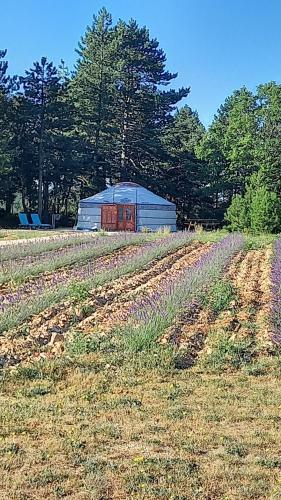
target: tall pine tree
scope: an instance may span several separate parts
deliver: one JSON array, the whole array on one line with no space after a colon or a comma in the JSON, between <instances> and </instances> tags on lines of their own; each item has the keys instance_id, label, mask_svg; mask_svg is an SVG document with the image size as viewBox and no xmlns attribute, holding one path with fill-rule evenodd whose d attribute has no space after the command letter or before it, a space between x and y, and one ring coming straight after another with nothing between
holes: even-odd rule
<instances>
[{"instance_id":1,"label":"tall pine tree","mask_svg":"<svg viewBox=\"0 0 281 500\"><path fill-rule=\"evenodd\" d=\"M30 105L28 118L31 122L33 127L33 141L32 146L35 148L34 155L37 159L38 204L38 211L41 216L44 208L47 208L48 203L49 181L48 174L49 162L49 158L51 150L50 136L49 132L56 113L56 102L60 87L59 82L60 78L57 71L52 62L48 62L46 57L42 57L40 62L35 62L32 68L26 72L25 77L21 77L20 81L23 86L24 92L24 96ZM45 201L45 206L42 202Z\"/></svg>"},{"instance_id":2,"label":"tall pine tree","mask_svg":"<svg viewBox=\"0 0 281 500\"><path fill-rule=\"evenodd\" d=\"M153 165L159 157L159 137L167 124L171 119L171 114L178 102L189 94L189 89L185 88L177 90L163 90L177 77L177 73L170 73L166 68L166 57L157 40L150 37L149 30L145 27L139 27L133 19L126 23L120 20L116 27L116 32L118 39L117 69L118 77L116 84L116 102L114 142L115 146L115 156L114 160L121 180L140 179L149 179Z\"/></svg>"},{"instance_id":3,"label":"tall pine tree","mask_svg":"<svg viewBox=\"0 0 281 500\"><path fill-rule=\"evenodd\" d=\"M113 28L111 15L103 8L98 15L94 16L92 25L87 27L85 35L81 39L77 50L79 57L73 79L70 83L69 90L69 96L75 107L74 124L74 131L85 141L84 148L84 158L87 165L84 173L90 177L91 183L96 190L104 189L106 182L106 178L111 178L110 161L114 111L115 91L116 71L114 66L117 52L117 46Z\"/></svg>"},{"instance_id":4,"label":"tall pine tree","mask_svg":"<svg viewBox=\"0 0 281 500\"><path fill-rule=\"evenodd\" d=\"M7 73L8 66L8 62L6 59L7 50L0 50L0 201L4 202L6 207L7 212L10 212L12 203L14 199L16 188L16 181L13 169L13 156L12 139L13 137L11 127L12 122L11 111L11 91L13 84L13 79L10 79Z\"/></svg>"},{"instance_id":5,"label":"tall pine tree","mask_svg":"<svg viewBox=\"0 0 281 500\"><path fill-rule=\"evenodd\" d=\"M166 57L157 40L151 39L147 28L140 28L133 19L128 23L120 21L113 27L110 14L103 8L88 29L78 48L79 58L74 78L70 86L70 94L76 109L76 123L77 131L89 143L87 148L92 177L98 190L106 180L138 180L148 184L155 163L161 154L160 135L169 120L176 104L189 93L187 89L165 91L164 88L177 76L165 70Z\"/></svg>"},{"instance_id":6,"label":"tall pine tree","mask_svg":"<svg viewBox=\"0 0 281 500\"><path fill-rule=\"evenodd\" d=\"M185 106L177 111L172 121L165 131L162 140L166 154L166 158L159 174L162 178L160 184L164 189L162 194L169 193L171 200L176 202L178 210L178 222L184 223L185 218L198 217L205 216L207 200L204 191L204 185L206 181L205 173L206 174L204 162L198 160L195 154L195 148L202 139L206 130L200 121L197 112L191 110L190 106Z\"/></svg>"}]
</instances>

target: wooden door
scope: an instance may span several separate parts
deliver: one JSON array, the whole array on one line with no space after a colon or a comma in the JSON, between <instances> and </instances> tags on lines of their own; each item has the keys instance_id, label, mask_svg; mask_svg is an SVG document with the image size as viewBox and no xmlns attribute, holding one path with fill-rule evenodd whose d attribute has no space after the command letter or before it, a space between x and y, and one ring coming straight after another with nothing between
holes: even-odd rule
<instances>
[{"instance_id":1,"label":"wooden door","mask_svg":"<svg viewBox=\"0 0 281 500\"><path fill-rule=\"evenodd\" d=\"M135 205L127 204L123 204L125 205L118 205L118 230L123 231L135 231Z\"/></svg>"},{"instance_id":2,"label":"wooden door","mask_svg":"<svg viewBox=\"0 0 281 500\"><path fill-rule=\"evenodd\" d=\"M101 228L107 231L114 231L118 230L117 217L117 205L111 204L113 205L102 205L101 210Z\"/></svg>"}]
</instances>

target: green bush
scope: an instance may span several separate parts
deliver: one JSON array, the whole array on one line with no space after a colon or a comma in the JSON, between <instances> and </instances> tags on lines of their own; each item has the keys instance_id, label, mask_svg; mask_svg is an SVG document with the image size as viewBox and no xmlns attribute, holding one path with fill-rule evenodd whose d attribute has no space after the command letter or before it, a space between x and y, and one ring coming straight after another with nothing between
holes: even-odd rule
<instances>
[{"instance_id":1,"label":"green bush","mask_svg":"<svg viewBox=\"0 0 281 500\"><path fill-rule=\"evenodd\" d=\"M260 186L253 194L250 207L250 212L251 230L255 233L270 232L274 232L278 228L279 224L279 204L278 199L276 193L268 191L265 186Z\"/></svg>"},{"instance_id":2,"label":"green bush","mask_svg":"<svg viewBox=\"0 0 281 500\"><path fill-rule=\"evenodd\" d=\"M235 195L232 200L230 207L228 208L225 216L225 220L229 223L230 229L233 231L244 231L249 228L249 219L247 203L245 198L240 195Z\"/></svg>"},{"instance_id":3,"label":"green bush","mask_svg":"<svg viewBox=\"0 0 281 500\"><path fill-rule=\"evenodd\" d=\"M276 231L280 225L280 204L276 193L269 191L266 187L261 173L257 172L251 176L247 185L245 196L237 195L233 197L232 202L225 215L225 219L229 224L230 229L233 231L250 231L254 233L271 233Z\"/></svg>"}]
</instances>

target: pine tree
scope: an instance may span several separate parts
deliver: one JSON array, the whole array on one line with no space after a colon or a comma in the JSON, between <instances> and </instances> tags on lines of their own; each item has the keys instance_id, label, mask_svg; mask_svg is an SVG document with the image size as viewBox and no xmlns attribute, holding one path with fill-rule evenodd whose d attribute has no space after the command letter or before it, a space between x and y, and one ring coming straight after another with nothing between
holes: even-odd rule
<instances>
[{"instance_id":1,"label":"pine tree","mask_svg":"<svg viewBox=\"0 0 281 500\"><path fill-rule=\"evenodd\" d=\"M98 15L94 16L92 25L87 27L85 35L81 39L77 51L79 55L73 80L70 82L69 91L70 98L75 105L75 129L79 135L85 142L85 162L89 165L84 174L90 175L92 184L99 190L105 187L106 179L111 177L110 163L109 159L112 146L111 140L112 136L114 108L116 75L115 62L117 55L116 39L112 25L111 15L103 8Z\"/></svg>"},{"instance_id":2,"label":"pine tree","mask_svg":"<svg viewBox=\"0 0 281 500\"><path fill-rule=\"evenodd\" d=\"M79 57L74 78L70 86L70 95L75 105L76 113L76 126L78 134L87 142L86 152L88 156L89 172L97 189L104 187L106 180L137 180L147 184L152 175L151 170L161 154L160 134L171 118L171 114L177 102L189 93L187 89L163 91L162 87L167 85L177 76L165 70L166 57L157 40L151 39L147 28L140 28L133 19L128 23L120 21L113 27L110 14L103 8L94 20L92 26L88 27L85 35L79 45Z\"/></svg>"},{"instance_id":3,"label":"pine tree","mask_svg":"<svg viewBox=\"0 0 281 500\"><path fill-rule=\"evenodd\" d=\"M37 167L38 161L38 147L36 143L36 135L34 129L33 108L33 104L20 93L18 95L14 95L11 101L11 115L12 145L14 153L13 158L13 173L17 180L17 186L20 196L23 210L26 212L31 209L37 209L38 187L38 171Z\"/></svg>"},{"instance_id":4,"label":"pine tree","mask_svg":"<svg viewBox=\"0 0 281 500\"><path fill-rule=\"evenodd\" d=\"M274 232L280 225L280 211L278 198L275 192L269 191L264 182L264 178L262 172L259 172L252 175L248 184L245 197L246 198L249 209L250 228L254 233L269 232Z\"/></svg>"},{"instance_id":5,"label":"pine tree","mask_svg":"<svg viewBox=\"0 0 281 500\"><path fill-rule=\"evenodd\" d=\"M280 226L280 205L276 193L268 190L264 183L262 171L252 174L248 182L245 194L244 196L238 195L234 196L231 204L226 213L225 220L230 223L230 229L234 231L240 231L249 230L254 233L273 232L277 230Z\"/></svg>"},{"instance_id":6,"label":"pine tree","mask_svg":"<svg viewBox=\"0 0 281 500\"><path fill-rule=\"evenodd\" d=\"M115 134L114 140L115 146L115 163L119 167L121 180L128 180L141 177L149 179L151 166L159 156L159 136L164 128L171 119L171 114L178 102L189 94L189 89L185 88L174 90L165 91L160 88L169 85L178 75L166 70L166 56L156 39L151 39L147 27L139 27L135 20L131 20L127 23L119 21L115 31L118 38L117 70L118 78L116 82L116 89Z\"/></svg>"},{"instance_id":7,"label":"pine tree","mask_svg":"<svg viewBox=\"0 0 281 500\"><path fill-rule=\"evenodd\" d=\"M228 208L225 215L225 221L229 223L229 227L231 231L246 231L250 229L250 225L249 208L247 201L244 196L238 194L233 196L231 204Z\"/></svg>"},{"instance_id":8,"label":"pine tree","mask_svg":"<svg viewBox=\"0 0 281 500\"><path fill-rule=\"evenodd\" d=\"M177 154L181 153L185 154L187 152L194 154L197 146L203 138L205 133L205 128L200 120L197 112L192 110L187 104L177 111L171 124L167 129L165 136L165 140L166 146L171 154Z\"/></svg>"},{"instance_id":9,"label":"pine tree","mask_svg":"<svg viewBox=\"0 0 281 500\"><path fill-rule=\"evenodd\" d=\"M69 98L69 87L71 80L68 69L62 60L61 64L58 68L58 72L60 79L60 87L54 103L55 110L49 131L51 147L49 157L49 177L52 188L49 193L50 203L50 207L53 212L68 215L69 208L69 204L73 203L76 204L80 196L79 185L79 178L83 171L83 161L81 161L85 147L85 141L81 140L79 136L73 132L75 111L73 103Z\"/></svg>"},{"instance_id":10,"label":"pine tree","mask_svg":"<svg viewBox=\"0 0 281 500\"><path fill-rule=\"evenodd\" d=\"M192 111L190 107L185 106L179 110L175 114L171 124L167 127L162 140L166 155L162 170L163 171L158 174L162 176L160 185L163 189L162 194L169 193L172 201L176 201L178 210L178 219L179 223L184 222L184 218L197 217L203 216L203 210L206 211L207 200L204 191L206 180L206 173L204 164L196 158L195 151L196 145L201 141L205 131L204 127L200 121L197 112Z\"/></svg>"},{"instance_id":11,"label":"pine tree","mask_svg":"<svg viewBox=\"0 0 281 500\"><path fill-rule=\"evenodd\" d=\"M45 209L48 202L48 191L49 187L48 172L48 157L51 147L49 140L48 130L51 126L51 123L55 114L55 104L58 94L60 88L59 83L60 78L57 71L52 62L48 62L46 57L42 57L40 62L35 62L32 68L26 72L25 77L21 77L20 81L23 86L25 97L30 104L29 108L30 114L27 119L33 123L33 142L32 146L36 149L35 155L37 156L38 173L37 177L38 181L38 213L42 216L43 206L43 201L45 201Z\"/></svg>"},{"instance_id":12,"label":"pine tree","mask_svg":"<svg viewBox=\"0 0 281 500\"><path fill-rule=\"evenodd\" d=\"M10 94L12 81L7 74L8 63L5 59L7 52L6 50L0 50L0 200L6 204L6 210L9 212L13 201L16 189L16 184L13 173L12 164L12 158L13 160L11 143L12 139L11 124L11 117L10 110L11 112Z\"/></svg>"}]
</instances>

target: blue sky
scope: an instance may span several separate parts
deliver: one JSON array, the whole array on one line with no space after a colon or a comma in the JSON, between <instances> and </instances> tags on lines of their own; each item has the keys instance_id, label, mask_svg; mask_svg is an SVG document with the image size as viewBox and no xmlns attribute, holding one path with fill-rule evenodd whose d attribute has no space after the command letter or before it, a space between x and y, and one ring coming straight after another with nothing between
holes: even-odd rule
<instances>
[{"instance_id":1,"label":"blue sky","mask_svg":"<svg viewBox=\"0 0 281 500\"><path fill-rule=\"evenodd\" d=\"M70 68L75 63L77 42L95 13L104 5L112 14L115 22L118 18L124 19L135 18L141 25L145 25L150 29L151 35L158 38L160 45L166 52L168 69L179 74L173 86L191 86L191 92L186 101L192 108L197 110L204 124L209 124L218 107L232 91L244 85L253 90L257 84L272 80L281 81L281 0L275 0L202 0L106 0L102 1L88 0L15 0L10 3L6 2L1 14L0 48L7 48L10 73L22 74L34 61L45 55L57 64L62 57Z\"/></svg>"}]
</instances>

